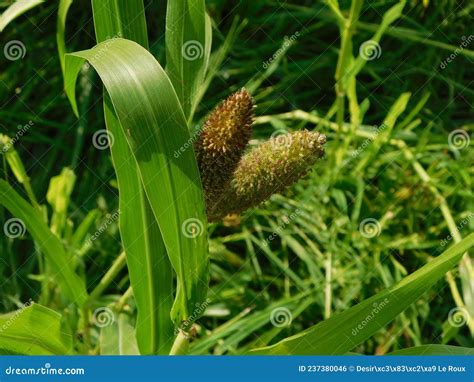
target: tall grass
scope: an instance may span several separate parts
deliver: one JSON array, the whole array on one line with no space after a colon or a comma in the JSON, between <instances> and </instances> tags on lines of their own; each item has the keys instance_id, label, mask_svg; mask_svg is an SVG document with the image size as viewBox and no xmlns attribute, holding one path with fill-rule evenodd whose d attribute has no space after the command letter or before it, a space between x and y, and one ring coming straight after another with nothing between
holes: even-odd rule
<instances>
[{"instance_id":1,"label":"tall grass","mask_svg":"<svg viewBox=\"0 0 474 382\"><path fill-rule=\"evenodd\" d=\"M377 25L361 23L363 1L354 0L347 11L335 1L326 1L327 20L322 21L338 31L340 44L333 67L335 96L324 115L297 109L271 115L274 105L264 98L280 91L269 79L292 62L285 61L291 46L284 43L279 55L258 74L244 73L246 86L261 103L262 114L255 120L257 138L264 135L264 127L278 132L309 127L325 132L329 138L326 163L286 194L274 196L270 202L245 216L239 230L232 221L208 226L198 165L191 144L205 106L204 100L234 42L249 21L234 20L227 36L213 32L222 45L211 54L212 23L203 0L169 1L165 15L166 35L158 49L150 44L143 0L111 1L92 1L96 44L89 49L66 54L66 20L72 1L59 2L56 42L60 62L56 69L62 75L67 96L81 128L87 120L87 104L91 90L84 72L93 67L103 86L103 123L98 132L108 139L119 202L116 213L101 225L118 225L120 241L114 253L105 245L108 271L95 266L86 256L96 244L93 226L101 212L92 209L74 227L68 206L74 202L75 174L68 168L50 182L46 199L52 216L42 198L37 198L15 143L2 135L4 165L15 179L0 182L0 204L8 210L18 227L27 230L36 248L41 293L33 305L15 303L19 310L0 316L0 323L9 328L0 332L0 352L27 354L342 354L356 350L374 336L386 336L375 352L388 353L400 331L407 331L413 343L393 354L473 353L457 326L444 324L442 340L430 346L422 342L415 304L421 298L424 310L423 295L445 277L456 314L461 313L471 331L472 267L468 251L474 244L474 233L463 239L445 195L451 191L447 185L439 186L423 162L424 136L418 142L412 131L421 124L419 113L429 101L427 96L415 97L408 91L396 93L388 109L375 119L368 115L370 97L361 98L361 76L372 63L358 47L358 28L371 32L368 39L377 49L385 35L401 36L391 26L404 16L405 0L386 8ZM402 167L432 202L455 243L436 256L435 245L418 232L409 235L392 226L397 216L412 228L416 219L395 203L373 207L370 201L396 192L400 201L413 197L413 188L402 188L397 165ZM407 267L399 257L391 255L387 263L380 257L386 251L413 251L416 261ZM2 19L2 26L41 2L32 2L19 8L15 4ZM1 254L14 253L15 231L7 239ZM303 17L315 13L311 6L289 6ZM383 170L386 178L382 195L378 194L376 180ZM322 23L304 30L309 36L316 35ZM360 279L375 271L382 281L365 280ZM295 71L290 69L285 83L290 84ZM438 233L437 226L418 228ZM248 257L244 259L237 253L243 248ZM15 274L15 262L10 259L11 273ZM459 347L447 346L453 338Z\"/></svg>"}]
</instances>

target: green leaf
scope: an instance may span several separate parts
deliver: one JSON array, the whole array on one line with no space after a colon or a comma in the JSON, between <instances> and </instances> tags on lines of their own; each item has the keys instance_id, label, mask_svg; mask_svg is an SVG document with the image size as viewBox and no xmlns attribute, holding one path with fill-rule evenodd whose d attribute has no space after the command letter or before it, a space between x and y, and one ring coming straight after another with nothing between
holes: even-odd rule
<instances>
[{"instance_id":1,"label":"green leaf","mask_svg":"<svg viewBox=\"0 0 474 382\"><path fill-rule=\"evenodd\" d=\"M382 50L380 46L378 45L383 35L392 23L402 16L404 7L406 3L406 0L401 0L389 9L384 15L380 24L377 29L375 34L366 42L374 48ZM345 71L344 80L347 81L350 77L355 76L364 68L368 61L364 55L360 51L358 57L354 60L352 62L349 68Z\"/></svg>"},{"instance_id":2,"label":"green leaf","mask_svg":"<svg viewBox=\"0 0 474 382\"><path fill-rule=\"evenodd\" d=\"M143 0L92 0L93 13L94 17L94 22L97 42L99 43L109 39L120 37L126 38L136 42L146 48L148 47L148 40L144 7Z\"/></svg>"},{"instance_id":3,"label":"green leaf","mask_svg":"<svg viewBox=\"0 0 474 382\"><path fill-rule=\"evenodd\" d=\"M129 315L124 314L119 314L117 320L110 325L101 328L100 337L100 355L139 355L138 348L134 333L135 329L133 325L131 324Z\"/></svg>"},{"instance_id":4,"label":"green leaf","mask_svg":"<svg viewBox=\"0 0 474 382\"><path fill-rule=\"evenodd\" d=\"M9 23L29 10L39 5L45 1L43 0L17 0L4 11L0 17L0 32L2 32Z\"/></svg>"},{"instance_id":5,"label":"green leaf","mask_svg":"<svg viewBox=\"0 0 474 382\"><path fill-rule=\"evenodd\" d=\"M72 354L72 339L71 335L65 333L65 329L61 322L61 315L50 309L34 303L30 301L17 311L6 314L0 316L0 354L46 355L65 355Z\"/></svg>"},{"instance_id":6,"label":"green leaf","mask_svg":"<svg viewBox=\"0 0 474 382\"><path fill-rule=\"evenodd\" d=\"M9 210L19 221L20 225L24 225L33 237L35 241L45 256L46 260L51 268L51 274L60 287L65 296L72 302L81 305L87 300L87 293L84 281L74 272L74 259L67 255L62 244L57 236L53 234L49 228L44 222L39 212L28 203L4 180L0 180L0 204Z\"/></svg>"},{"instance_id":7,"label":"green leaf","mask_svg":"<svg viewBox=\"0 0 474 382\"><path fill-rule=\"evenodd\" d=\"M120 218L119 223L123 246L126 252L127 264L138 312L136 324L136 336L141 354L169 354L174 336L174 327L170 317L173 300L172 270L158 225L142 185L137 165L122 128L115 113L109 96L105 94L104 111L107 128L114 139L111 151L119 189ZM93 1L93 9L95 29L98 43L113 36L123 36L131 39L146 48L148 44L143 0L111 1Z\"/></svg>"},{"instance_id":8,"label":"green leaf","mask_svg":"<svg viewBox=\"0 0 474 382\"><path fill-rule=\"evenodd\" d=\"M398 350L387 354L388 355L404 356L411 355L434 356L435 355L444 355L448 356L455 355L474 355L474 349L462 347L445 345L430 344L428 345L424 345L403 349Z\"/></svg>"},{"instance_id":9,"label":"green leaf","mask_svg":"<svg viewBox=\"0 0 474 382\"><path fill-rule=\"evenodd\" d=\"M405 278L395 285L345 311L334 316L300 333L285 339L272 346L253 350L249 354L261 355L265 354L276 355L291 355L295 354L306 355L329 354L333 355L346 353L370 337L396 317L428 290L452 268L457 264L467 250L474 245L474 234L471 234L461 242L456 244L421 268Z\"/></svg>"},{"instance_id":10,"label":"green leaf","mask_svg":"<svg viewBox=\"0 0 474 382\"><path fill-rule=\"evenodd\" d=\"M208 285L208 261L205 208L198 168L193 150L182 150L180 157L174 154L191 139L183 112L176 94L168 77L159 64L147 50L132 41L117 38L102 43L90 50L74 53L66 56L66 89L71 102L74 102L74 93L77 70L85 60L89 61L99 74L111 99L111 104L138 165L141 180L160 229L167 252L178 278L177 294L172 314L175 324L180 325L181 321L197 318L193 313L197 305L202 304L206 298Z\"/></svg>"},{"instance_id":11,"label":"green leaf","mask_svg":"<svg viewBox=\"0 0 474 382\"><path fill-rule=\"evenodd\" d=\"M74 172L68 168L64 168L60 175L51 178L47 194L47 200L53 210L51 221L51 230L60 237L66 224L67 211L76 179Z\"/></svg>"},{"instance_id":12,"label":"green leaf","mask_svg":"<svg viewBox=\"0 0 474 382\"><path fill-rule=\"evenodd\" d=\"M172 270L165 248L160 230L142 186L137 165L111 103L110 97L106 94L104 106L105 119L108 130L115 137L111 152L119 186L120 229L122 241L127 257L127 264L138 312L136 331L139 347L142 354L168 354L172 344L174 329L170 316L173 300Z\"/></svg>"},{"instance_id":13,"label":"green leaf","mask_svg":"<svg viewBox=\"0 0 474 382\"><path fill-rule=\"evenodd\" d=\"M173 0L168 2L166 18L166 70L177 93L187 120L191 121L196 105L196 101L202 84L209 60L211 45L211 34L212 30L210 20L205 12L205 0Z\"/></svg>"},{"instance_id":14,"label":"green leaf","mask_svg":"<svg viewBox=\"0 0 474 382\"><path fill-rule=\"evenodd\" d=\"M58 17L56 23L56 44L58 47L59 61L61 64L61 70L63 74L64 79L64 56L66 53L66 23L67 15L72 4L73 0L60 0L59 3L58 13Z\"/></svg>"},{"instance_id":15,"label":"green leaf","mask_svg":"<svg viewBox=\"0 0 474 382\"><path fill-rule=\"evenodd\" d=\"M356 171L360 173L364 171L365 168L375 161L373 160L384 144L386 144L391 137L392 131L398 118L405 110L412 93L406 92L407 93L402 93L394 103L387 114L382 125L378 127L377 133L364 154L364 156L357 165Z\"/></svg>"},{"instance_id":16,"label":"green leaf","mask_svg":"<svg viewBox=\"0 0 474 382\"><path fill-rule=\"evenodd\" d=\"M64 79L64 56L66 52L65 34L66 22L67 16L69 9L73 2L73 0L60 0L58 11L57 23L56 32L56 39L61 68L63 75Z\"/></svg>"}]
</instances>

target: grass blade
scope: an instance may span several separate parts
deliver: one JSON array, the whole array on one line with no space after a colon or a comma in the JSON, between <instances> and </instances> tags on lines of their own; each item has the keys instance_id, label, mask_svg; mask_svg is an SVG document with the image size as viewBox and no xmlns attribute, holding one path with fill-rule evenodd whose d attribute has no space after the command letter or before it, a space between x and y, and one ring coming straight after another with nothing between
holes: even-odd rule
<instances>
[{"instance_id":1,"label":"grass blade","mask_svg":"<svg viewBox=\"0 0 474 382\"><path fill-rule=\"evenodd\" d=\"M0 17L0 33L4 30L9 23L29 10L39 5L45 1L43 0L17 0L4 11Z\"/></svg>"},{"instance_id":2,"label":"grass blade","mask_svg":"<svg viewBox=\"0 0 474 382\"><path fill-rule=\"evenodd\" d=\"M137 341L142 354L168 354L172 344L174 328L170 316L173 300L172 270L166 251L159 228L143 189L135 160L127 142L108 95L105 96L104 110L107 128L114 137L114 144L111 149L114 166L119 186L120 210L120 218L119 222L122 242L127 256L127 264L138 312L136 328Z\"/></svg>"},{"instance_id":3,"label":"grass blade","mask_svg":"<svg viewBox=\"0 0 474 382\"><path fill-rule=\"evenodd\" d=\"M65 32L67 15L70 7L74 0L60 0L58 11L58 15L56 29L56 40L60 62L61 68L63 75L64 79L64 56L66 53Z\"/></svg>"},{"instance_id":4,"label":"grass blade","mask_svg":"<svg viewBox=\"0 0 474 382\"><path fill-rule=\"evenodd\" d=\"M34 303L18 310L4 315L0 315L0 354L44 355L67 355L72 354L72 336L66 333L61 323L61 315L52 310Z\"/></svg>"},{"instance_id":5,"label":"grass blade","mask_svg":"<svg viewBox=\"0 0 474 382\"><path fill-rule=\"evenodd\" d=\"M184 115L175 92L169 79L161 67L151 54L139 45L131 41L122 39L113 39L98 45L91 50L74 53L66 56L67 93L73 103L77 67L87 59L97 71L109 93L115 112L138 165L141 179L148 199L158 222L169 257L178 277L177 294L172 315L176 324L180 325L181 321L191 319L197 304L202 304L206 298L208 283L208 263L205 210L198 168L193 150L184 150L178 158L174 155L175 151L184 146L190 139Z\"/></svg>"},{"instance_id":6,"label":"grass blade","mask_svg":"<svg viewBox=\"0 0 474 382\"><path fill-rule=\"evenodd\" d=\"M448 356L461 355L474 355L474 349L470 348L446 345L428 344L429 345L424 345L402 349L386 354L389 355L405 356L410 355L429 356L440 355Z\"/></svg>"},{"instance_id":7,"label":"grass blade","mask_svg":"<svg viewBox=\"0 0 474 382\"><path fill-rule=\"evenodd\" d=\"M145 15L144 11L143 0L92 0L93 13L94 17L94 23L97 43L110 39L120 37L126 38L136 42L146 48L148 47L148 40Z\"/></svg>"},{"instance_id":8,"label":"grass blade","mask_svg":"<svg viewBox=\"0 0 474 382\"><path fill-rule=\"evenodd\" d=\"M457 264L467 250L474 245L474 234L471 234L461 242L451 247L436 258L392 287L385 290L353 307L298 334L287 338L274 345L254 350L250 354L262 355L266 354L275 355L290 355L295 354L306 355L329 354L333 355L346 353L370 337L402 312L440 279L453 267ZM358 326L363 322L367 323L361 330Z\"/></svg>"},{"instance_id":9,"label":"grass blade","mask_svg":"<svg viewBox=\"0 0 474 382\"><path fill-rule=\"evenodd\" d=\"M207 65L209 61L211 38L210 34L212 30L210 24L210 20L205 13L205 0L174 0L168 2L166 20L166 70L177 93L187 120L191 120L193 115L200 87L203 81Z\"/></svg>"},{"instance_id":10,"label":"grass blade","mask_svg":"<svg viewBox=\"0 0 474 382\"><path fill-rule=\"evenodd\" d=\"M112 157L119 187L120 215L119 223L122 241L127 257L127 264L138 312L136 328L137 341L141 354L168 354L173 340L174 329L170 316L173 300L172 270L157 222L145 194L140 178L137 165L122 129L114 111L110 97L105 94L104 113L108 130L114 138L114 143L111 148ZM147 49L148 43L144 10L142 0L132 1L92 1L97 42L101 42L113 36L122 36L132 39Z\"/></svg>"},{"instance_id":11,"label":"grass blade","mask_svg":"<svg viewBox=\"0 0 474 382\"><path fill-rule=\"evenodd\" d=\"M118 320L111 325L101 328L100 339L100 355L138 355L138 349L134 334L134 328L131 322L131 318L126 314L118 314Z\"/></svg>"},{"instance_id":12,"label":"grass blade","mask_svg":"<svg viewBox=\"0 0 474 382\"><path fill-rule=\"evenodd\" d=\"M72 302L81 305L87 300L87 293L84 281L74 272L74 260L65 251L63 246L58 237L53 234L49 228L44 222L39 212L28 203L4 180L0 180L0 204L6 208L17 218L24 224L45 256L46 260L51 268L51 273L65 295Z\"/></svg>"}]
</instances>

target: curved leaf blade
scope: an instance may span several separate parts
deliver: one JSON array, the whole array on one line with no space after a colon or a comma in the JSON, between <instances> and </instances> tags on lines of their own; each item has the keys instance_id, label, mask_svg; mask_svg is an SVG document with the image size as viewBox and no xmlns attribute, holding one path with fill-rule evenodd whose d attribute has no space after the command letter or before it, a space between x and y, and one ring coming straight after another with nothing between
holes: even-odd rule
<instances>
[{"instance_id":1,"label":"curved leaf blade","mask_svg":"<svg viewBox=\"0 0 474 382\"><path fill-rule=\"evenodd\" d=\"M177 325L194 317L193 312L199 304L203 303L207 294L209 260L207 250L206 220L204 202L198 169L193 149L181 151L180 157L174 154L191 139L180 103L169 79L159 64L150 53L138 44L128 40L117 38L100 44L87 51L77 52L66 56L66 88L69 98L73 101L77 68L81 61L88 60L100 76L110 96L113 107L138 166L142 183L163 237L168 255L178 278L177 294L172 314L174 320Z\"/></svg>"},{"instance_id":2,"label":"curved leaf blade","mask_svg":"<svg viewBox=\"0 0 474 382\"><path fill-rule=\"evenodd\" d=\"M24 224L45 256L46 260L51 267L52 275L61 288L61 290L71 302L81 305L87 300L87 293L84 281L74 272L74 260L68 256L60 240L52 233L50 229L44 222L38 211L27 202L4 180L0 180L0 204L6 208L17 218Z\"/></svg>"},{"instance_id":3,"label":"curved leaf blade","mask_svg":"<svg viewBox=\"0 0 474 382\"><path fill-rule=\"evenodd\" d=\"M376 332L392 320L431 287L459 262L465 252L474 245L474 234L471 234L462 241L454 245L433 260L392 287L385 290L345 311L334 316L300 333L285 339L271 346L253 350L248 354L261 355L288 355L297 354L301 355L344 354L348 352L356 346L372 336Z\"/></svg>"},{"instance_id":4,"label":"curved leaf blade","mask_svg":"<svg viewBox=\"0 0 474 382\"><path fill-rule=\"evenodd\" d=\"M104 111L107 128L114 138L114 144L110 147L119 189L120 218L119 223L122 241L126 254L128 270L138 313L136 323L136 337L141 354L169 354L174 337L174 327L170 317L173 301L173 273L158 225L144 191L137 165L120 124L115 113L109 95L105 94ZM147 48L148 42L143 0L92 0L96 38L99 43L113 36L121 36L132 40Z\"/></svg>"},{"instance_id":5,"label":"curved leaf blade","mask_svg":"<svg viewBox=\"0 0 474 382\"><path fill-rule=\"evenodd\" d=\"M167 3L166 26L166 71L172 82L182 106L187 120L192 120L200 88L203 82L210 55L212 31L210 19L205 13L205 0L174 0Z\"/></svg>"},{"instance_id":6,"label":"curved leaf blade","mask_svg":"<svg viewBox=\"0 0 474 382\"><path fill-rule=\"evenodd\" d=\"M32 304L16 311L6 314L0 316L0 354L10 353L28 355L65 355L72 354L72 336L65 333L64 329L61 322L61 315L52 310L37 304L33 303Z\"/></svg>"},{"instance_id":7,"label":"curved leaf blade","mask_svg":"<svg viewBox=\"0 0 474 382\"><path fill-rule=\"evenodd\" d=\"M39 5L45 1L43 0L17 0L4 11L0 16L0 33L4 30L9 23L29 10Z\"/></svg>"},{"instance_id":8,"label":"curved leaf blade","mask_svg":"<svg viewBox=\"0 0 474 382\"><path fill-rule=\"evenodd\" d=\"M474 355L474 349L470 348L456 346L433 344L427 344L429 345L424 345L402 349L388 353L385 355L405 356L409 355L424 356L439 356L437 355L449 356L460 355L465 356L470 355Z\"/></svg>"}]
</instances>

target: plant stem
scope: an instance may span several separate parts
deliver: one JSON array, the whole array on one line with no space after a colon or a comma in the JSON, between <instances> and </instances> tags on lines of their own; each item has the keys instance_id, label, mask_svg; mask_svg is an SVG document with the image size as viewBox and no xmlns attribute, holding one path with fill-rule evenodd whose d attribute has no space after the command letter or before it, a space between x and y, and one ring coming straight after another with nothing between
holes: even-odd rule
<instances>
[{"instance_id":1,"label":"plant stem","mask_svg":"<svg viewBox=\"0 0 474 382\"><path fill-rule=\"evenodd\" d=\"M125 252L122 252L115 260L112 265L91 293L88 300L89 304L101 296L104 291L112 282L115 278L126 265L126 257Z\"/></svg>"},{"instance_id":2,"label":"plant stem","mask_svg":"<svg viewBox=\"0 0 474 382\"><path fill-rule=\"evenodd\" d=\"M326 270L325 291L325 311L324 315L325 319L326 319L330 318L331 314L332 288L331 290L332 272L332 257L331 253L328 253L328 257L326 261Z\"/></svg>"},{"instance_id":3,"label":"plant stem","mask_svg":"<svg viewBox=\"0 0 474 382\"><path fill-rule=\"evenodd\" d=\"M128 300L133 294L133 290L131 286L126 290L126 291L120 298L117 302L115 306L115 310L120 313L124 308Z\"/></svg>"},{"instance_id":4,"label":"plant stem","mask_svg":"<svg viewBox=\"0 0 474 382\"><path fill-rule=\"evenodd\" d=\"M187 353L189 346L189 338L187 334L180 330L173 344L172 348L170 352L170 355L183 355Z\"/></svg>"}]
</instances>

